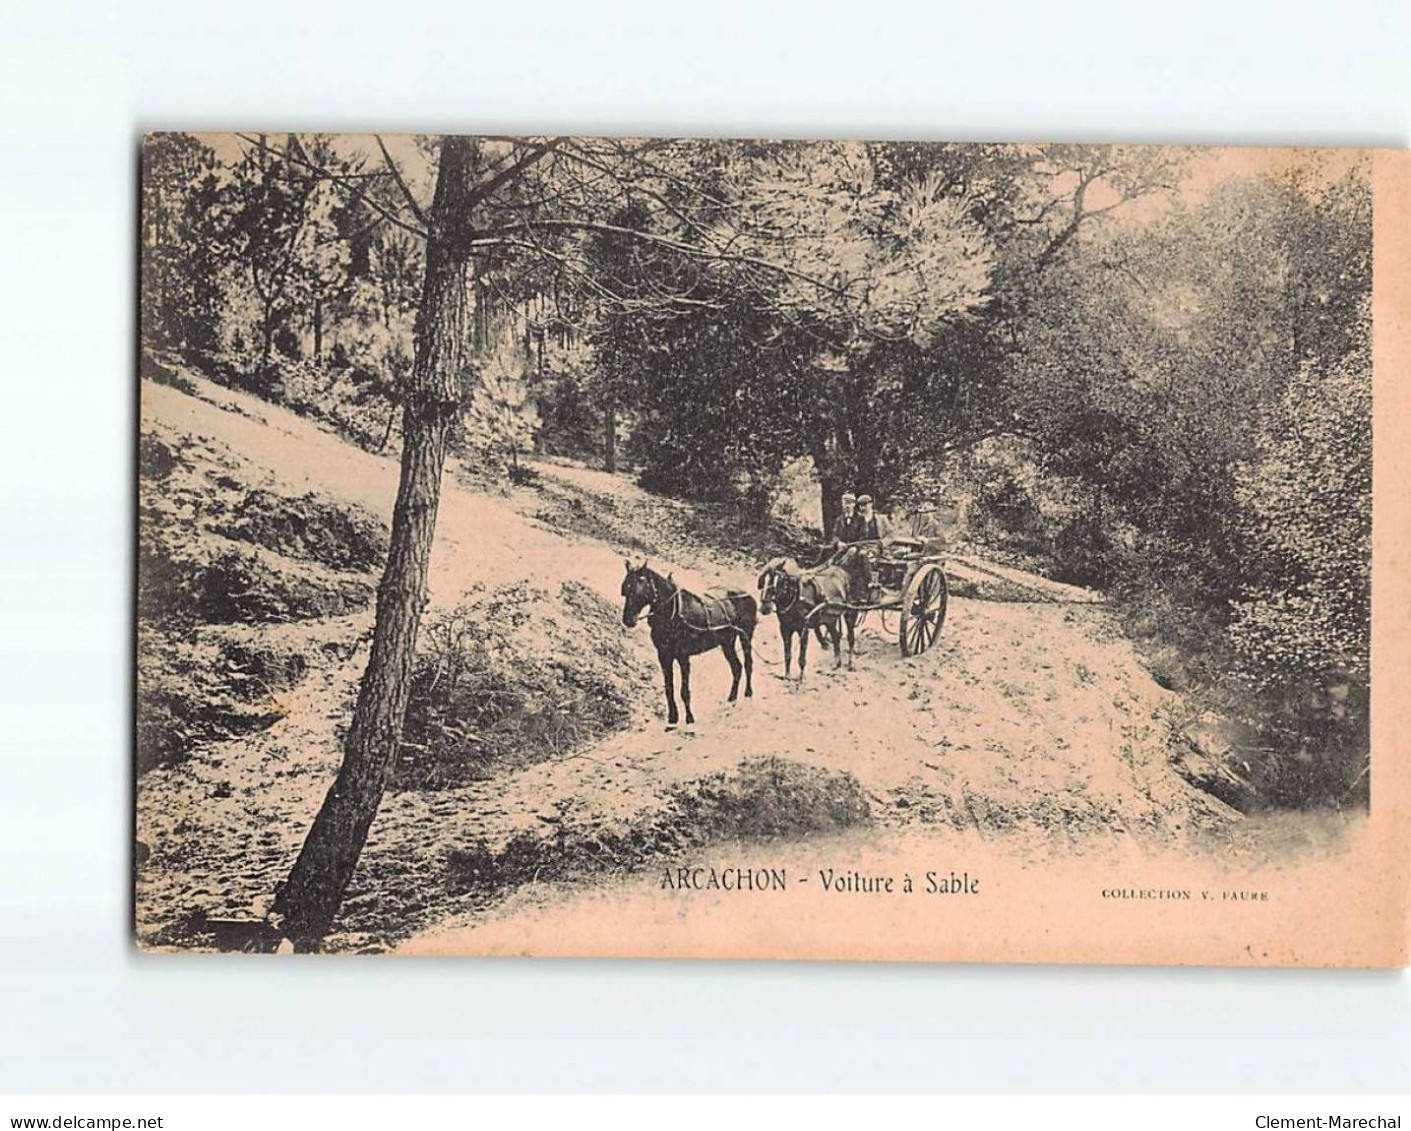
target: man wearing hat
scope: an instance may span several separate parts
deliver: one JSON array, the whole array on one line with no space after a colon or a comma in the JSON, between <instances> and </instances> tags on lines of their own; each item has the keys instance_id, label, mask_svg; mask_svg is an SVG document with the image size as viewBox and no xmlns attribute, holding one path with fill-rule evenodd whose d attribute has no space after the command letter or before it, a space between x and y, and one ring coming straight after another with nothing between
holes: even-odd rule
<instances>
[{"instance_id":1,"label":"man wearing hat","mask_svg":"<svg viewBox=\"0 0 1411 1131\"><path fill-rule=\"evenodd\" d=\"M873 511L873 498L867 493L857 497L857 534L849 541L879 540L887 538L891 531L890 524L885 516Z\"/></svg>"},{"instance_id":2,"label":"man wearing hat","mask_svg":"<svg viewBox=\"0 0 1411 1131\"><path fill-rule=\"evenodd\" d=\"M863 536L861 532L861 524L856 513L857 496L850 491L844 493L841 498L842 511L835 520L832 535L834 541L846 544L860 540Z\"/></svg>"}]
</instances>

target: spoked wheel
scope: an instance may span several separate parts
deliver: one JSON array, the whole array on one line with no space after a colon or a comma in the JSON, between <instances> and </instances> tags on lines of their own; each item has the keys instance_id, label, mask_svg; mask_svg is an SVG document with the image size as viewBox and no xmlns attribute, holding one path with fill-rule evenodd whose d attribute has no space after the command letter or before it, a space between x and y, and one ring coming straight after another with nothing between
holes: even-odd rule
<instances>
[{"instance_id":1,"label":"spoked wheel","mask_svg":"<svg viewBox=\"0 0 1411 1131\"><path fill-rule=\"evenodd\" d=\"M930 647L941 633L948 605L948 585L944 572L938 564L926 563L919 566L907 585L902 599L898 635L901 652L905 656L919 655Z\"/></svg>"}]
</instances>

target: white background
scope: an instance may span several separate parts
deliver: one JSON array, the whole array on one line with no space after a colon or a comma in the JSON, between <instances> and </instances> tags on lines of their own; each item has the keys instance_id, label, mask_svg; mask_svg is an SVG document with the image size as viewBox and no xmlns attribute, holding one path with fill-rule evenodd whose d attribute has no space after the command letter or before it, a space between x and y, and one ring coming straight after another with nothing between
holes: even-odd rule
<instances>
[{"instance_id":1,"label":"white background","mask_svg":"<svg viewBox=\"0 0 1411 1131\"><path fill-rule=\"evenodd\" d=\"M1411 1088L1411 980L1399 973L532 961L156 959L134 955L128 941L130 585L137 141L143 129L203 127L905 136L928 138L1406 145L1411 118L1411 23L1406 2L1031 3L734 3L591 5L570 0L416 3L9 2L0 7L0 769L0 1091L599 1089L1382 1090Z\"/></svg>"}]
</instances>

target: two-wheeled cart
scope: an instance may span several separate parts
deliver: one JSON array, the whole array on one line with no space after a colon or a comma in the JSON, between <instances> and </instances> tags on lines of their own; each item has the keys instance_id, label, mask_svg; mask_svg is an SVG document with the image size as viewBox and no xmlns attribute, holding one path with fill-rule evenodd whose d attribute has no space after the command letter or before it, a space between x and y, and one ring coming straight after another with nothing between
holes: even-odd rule
<instances>
[{"instance_id":1,"label":"two-wheeled cart","mask_svg":"<svg viewBox=\"0 0 1411 1131\"><path fill-rule=\"evenodd\" d=\"M875 612L881 613L883 630L889 634L894 630L888 616L897 614L895 630L902 655L908 657L921 654L931 647L941 634L947 612L949 589L942 556L933 540L908 537L893 537L882 540L854 543L868 553L875 584L866 604L842 606L836 611Z\"/></svg>"}]
</instances>

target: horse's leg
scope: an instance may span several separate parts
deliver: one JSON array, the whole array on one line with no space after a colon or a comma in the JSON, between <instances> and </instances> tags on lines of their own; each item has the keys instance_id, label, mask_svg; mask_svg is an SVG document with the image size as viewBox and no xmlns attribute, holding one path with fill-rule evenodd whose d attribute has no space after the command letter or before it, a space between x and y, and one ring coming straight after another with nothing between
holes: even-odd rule
<instances>
[{"instance_id":1,"label":"horse's leg","mask_svg":"<svg viewBox=\"0 0 1411 1131\"><path fill-rule=\"evenodd\" d=\"M854 670L855 645L855 629L858 615L854 612L850 612L845 615L848 649L848 670Z\"/></svg>"},{"instance_id":2,"label":"horse's leg","mask_svg":"<svg viewBox=\"0 0 1411 1131\"><path fill-rule=\"evenodd\" d=\"M736 652L733 635L728 635L721 641L720 646L729 664L732 675L732 684L728 698L728 702L735 702L737 698L741 672L741 663Z\"/></svg>"},{"instance_id":3,"label":"horse's leg","mask_svg":"<svg viewBox=\"0 0 1411 1131\"><path fill-rule=\"evenodd\" d=\"M792 649L793 631L786 627L781 618L780 625L780 632L783 644L784 664L784 678L789 679L792 659Z\"/></svg>"},{"instance_id":4,"label":"horse's leg","mask_svg":"<svg viewBox=\"0 0 1411 1131\"><path fill-rule=\"evenodd\" d=\"M742 634L743 659L745 676L745 698L752 698L752 671L753 665L752 642L752 631Z\"/></svg>"},{"instance_id":5,"label":"horse's leg","mask_svg":"<svg viewBox=\"0 0 1411 1131\"><path fill-rule=\"evenodd\" d=\"M803 681L805 670L809 636L809 630L806 625L804 630L800 632L799 641L798 679L800 683Z\"/></svg>"},{"instance_id":6,"label":"horse's leg","mask_svg":"<svg viewBox=\"0 0 1411 1131\"><path fill-rule=\"evenodd\" d=\"M673 660L667 652L658 652L663 675L665 692L668 706L668 727L674 727L678 722L678 711L674 691L674 685Z\"/></svg>"},{"instance_id":7,"label":"horse's leg","mask_svg":"<svg viewBox=\"0 0 1411 1131\"><path fill-rule=\"evenodd\" d=\"M681 696L685 711L685 722L689 725L694 724L695 720L691 708L690 675L690 655L681 655L678 660L681 670Z\"/></svg>"},{"instance_id":8,"label":"horse's leg","mask_svg":"<svg viewBox=\"0 0 1411 1131\"><path fill-rule=\"evenodd\" d=\"M839 623L839 618L834 617L827 625L829 637L834 654L834 671L841 667L841 629Z\"/></svg>"}]
</instances>

